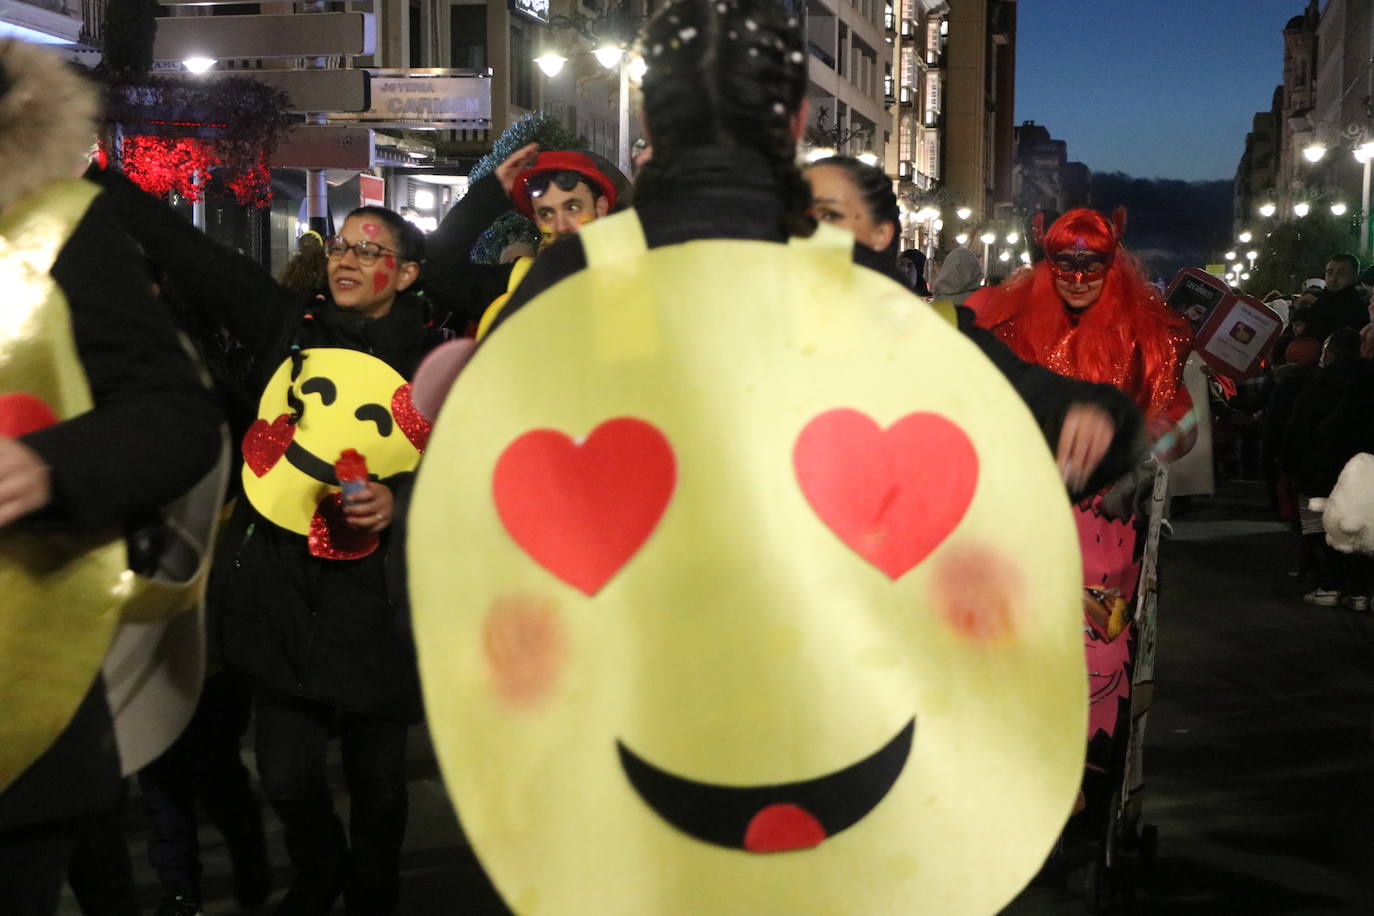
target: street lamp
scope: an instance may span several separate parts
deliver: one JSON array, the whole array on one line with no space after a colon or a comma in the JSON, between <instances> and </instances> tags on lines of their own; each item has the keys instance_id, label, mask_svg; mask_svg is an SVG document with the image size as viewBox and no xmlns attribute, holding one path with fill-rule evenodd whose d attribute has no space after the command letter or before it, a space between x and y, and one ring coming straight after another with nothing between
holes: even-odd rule
<instances>
[{"instance_id":1,"label":"street lamp","mask_svg":"<svg viewBox=\"0 0 1374 916\"><path fill-rule=\"evenodd\" d=\"M1224 256L1225 260L1230 261L1235 260L1237 256L1235 251L1227 251Z\"/></svg>"},{"instance_id":2,"label":"street lamp","mask_svg":"<svg viewBox=\"0 0 1374 916\"><path fill-rule=\"evenodd\" d=\"M960 220L968 220L972 214L972 210L964 205L956 209L956 214Z\"/></svg>"},{"instance_id":3,"label":"street lamp","mask_svg":"<svg viewBox=\"0 0 1374 916\"><path fill-rule=\"evenodd\" d=\"M1271 202L1267 202L1259 207L1259 213L1266 218L1271 217L1276 213L1277 209L1276 205Z\"/></svg>"},{"instance_id":4,"label":"street lamp","mask_svg":"<svg viewBox=\"0 0 1374 916\"><path fill-rule=\"evenodd\" d=\"M1243 231L1237 236L1238 240L1242 243L1247 243L1251 241L1252 237L1251 232L1247 231Z\"/></svg>"},{"instance_id":5,"label":"street lamp","mask_svg":"<svg viewBox=\"0 0 1374 916\"><path fill-rule=\"evenodd\" d=\"M1304 148L1302 152L1305 159L1310 163L1315 163L1321 160L1328 151L1327 147L1319 142L1313 142Z\"/></svg>"},{"instance_id":6,"label":"street lamp","mask_svg":"<svg viewBox=\"0 0 1374 916\"><path fill-rule=\"evenodd\" d=\"M955 239L956 243L962 246L968 243L969 239L969 235L966 233L959 233Z\"/></svg>"},{"instance_id":7,"label":"street lamp","mask_svg":"<svg viewBox=\"0 0 1374 916\"><path fill-rule=\"evenodd\" d=\"M1006 235L1006 242L1011 245L1016 245L1020 238L1018 231L1012 231Z\"/></svg>"},{"instance_id":8,"label":"street lamp","mask_svg":"<svg viewBox=\"0 0 1374 916\"><path fill-rule=\"evenodd\" d=\"M1305 202L1300 202L1294 205L1294 212L1297 217L1301 218L1307 216L1310 210L1310 205Z\"/></svg>"},{"instance_id":9,"label":"street lamp","mask_svg":"<svg viewBox=\"0 0 1374 916\"><path fill-rule=\"evenodd\" d=\"M1354 150L1355 159L1363 166L1362 192L1361 251L1368 251L1370 247L1370 222L1371 190L1371 161L1374 161L1374 141L1366 141Z\"/></svg>"},{"instance_id":10,"label":"street lamp","mask_svg":"<svg viewBox=\"0 0 1374 916\"><path fill-rule=\"evenodd\" d=\"M1343 202L1336 202L1331 205L1330 208L1332 214L1338 217L1344 215L1347 211L1347 205Z\"/></svg>"},{"instance_id":11,"label":"street lamp","mask_svg":"<svg viewBox=\"0 0 1374 916\"><path fill-rule=\"evenodd\" d=\"M534 61L545 75L550 78L556 77L568 59L552 51L547 51L534 59Z\"/></svg>"},{"instance_id":12,"label":"street lamp","mask_svg":"<svg viewBox=\"0 0 1374 916\"><path fill-rule=\"evenodd\" d=\"M218 60L205 57L191 57L183 60L183 65L187 70L193 74L201 74L207 71L216 64Z\"/></svg>"}]
</instances>

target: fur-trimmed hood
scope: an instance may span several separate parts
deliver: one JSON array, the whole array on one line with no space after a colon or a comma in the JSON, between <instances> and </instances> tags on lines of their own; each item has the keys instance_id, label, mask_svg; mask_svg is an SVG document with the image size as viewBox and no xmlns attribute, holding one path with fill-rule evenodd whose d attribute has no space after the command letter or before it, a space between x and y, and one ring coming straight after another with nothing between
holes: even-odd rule
<instances>
[{"instance_id":1,"label":"fur-trimmed hood","mask_svg":"<svg viewBox=\"0 0 1374 916\"><path fill-rule=\"evenodd\" d=\"M40 46L15 39L0 39L0 176L0 211L19 197L58 178L70 178L79 175L97 132L98 92L58 56Z\"/></svg>"}]
</instances>

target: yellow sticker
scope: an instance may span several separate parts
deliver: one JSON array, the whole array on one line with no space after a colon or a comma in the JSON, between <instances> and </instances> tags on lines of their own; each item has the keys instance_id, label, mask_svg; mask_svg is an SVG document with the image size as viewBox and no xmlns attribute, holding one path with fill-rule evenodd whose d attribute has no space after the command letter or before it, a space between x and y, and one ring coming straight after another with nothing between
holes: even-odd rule
<instances>
[{"instance_id":1,"label":"yellow sticker","mask_svg":"<svg viewBox=\"0 0 1374 916\"><path fill-rule=\"evenodd\" d=\"M798 246L712 241L662 248L576 273L510 317L459 379L441 414L418 476L408 547L413 613L431 732L465 832L507 903L521 916L992 913L1011 900L1042 864L1072 808L1082 774L1086 704L1076 532L1062 485L1034 419L995 368L925 303L878 275L839 267ZM632 345L603 360L605 301L613 293L631 334L653 325L661 346L635 359ZM817 336L843 326L845 346L830 347Z\"/></svg>"},{"instance_id":2,"label":"yellow sticker","mask_svg":"<svg viewBox=\"0 0 1374 916\"><path fill-rule=\"evenodd\" d=\"M339 491L333 465L347 448L363 454L372 478L382 478L414 469L420 457L415 440L419 435L404 410L409 405L408 384L397 371L378 358L356 350L337 348L315 348L302 351L302 369L292 381L292 359L285 360L272 376L260 400L259 416L242 439L244 466L242 476L245 492L255 509L278 526L300 534L309 534L311 520L322 499ZM292 397L301 406L300 418L293 423ZM394 403L403 405L399 417Z\"/></svg>"}]
</instances>

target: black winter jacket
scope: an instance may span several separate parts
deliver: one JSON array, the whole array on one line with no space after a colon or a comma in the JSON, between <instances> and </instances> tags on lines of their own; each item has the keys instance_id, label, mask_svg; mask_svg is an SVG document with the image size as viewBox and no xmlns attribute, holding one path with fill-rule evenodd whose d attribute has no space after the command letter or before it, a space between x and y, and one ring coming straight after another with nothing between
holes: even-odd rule
<instances>
[{"instance_id":1,"label":"black winter jacket","mask_svg":"<svg viewBox=\"0 0 1374 916\"><path fill-rule=\"evenodd\" d=\"M211 656L279 692L321 700L354 712L416 720L420 714L419 684L405 604L399 587L402 559L395 530L383 532L378 550L358 560L329 560L310 555L305 537L272 524L241 497L224 532L210 585L209 632ZM99 179L111 189L124 225L188 302L214 315L253 355L252 391L259 394L294 346L347 348L370 353L410 379L425 354L444 339L441 332L428 324L424 301L403 292L387 315L373 320L282 287L257 262L219 245L191 227L173 211L120 176L106 173ZM413 476L407 472L381 481L392 489L401 517Z\"/></svg>"},{"instance_id":2,"label":"black winter jacket","mask_svg":"<svg viewBox=\"0 0 1374 916\"><path fill-rule=\"evenodd\" d=\"M691 160L675 166L665 178L671 183L659 197L635 203L649 249L703 239L733 239L784 242L783 203L763 157L750 151L721 148L693 149ZM959 328L1007 378L1032 411L1052 451L1056 449L1060 427L1069 408L1082 402L1100 406L1111 415L1117 430L1109 450L1083 492L1094 493L1128 471L1137 460L1142 417L1129 398L1113 386L1073 380L1021 359L991 333L975 325L972 311L958 308ZM492 326L491 331L552 284L586 267L586 257L579 238L564 239L544 250ZM895 266L870 249L856 243L853 260L896 279Z\"/></svg>"}]
</instances>

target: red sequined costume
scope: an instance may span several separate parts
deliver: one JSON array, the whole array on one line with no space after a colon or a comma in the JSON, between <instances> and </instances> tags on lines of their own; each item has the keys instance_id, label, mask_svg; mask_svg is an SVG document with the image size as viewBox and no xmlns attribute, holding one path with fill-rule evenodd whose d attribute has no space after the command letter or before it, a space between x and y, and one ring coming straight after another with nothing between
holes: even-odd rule
<instances>
[{"instance_id":1,"label":"red sequined costume","mask_svg":"<svg viewBox=\"0 0 1374 916\"><path fill-rule=\"evenodd\" d=\"M1125 211L1118 210L1111 221L1095 210L1074 209L1061 216L1040 238L1047 258L1003 286L986 288L968 300L980 325L989 328L1023 358L1070 377L1113 384L1131 396L1146 415L1150 432L1157 438L1185 416L1192 404L1180 377L1191 346L1191 326L1167 307L1156 289L1146 280L1137 260L1120 246ZM1101 293L1093 304L1077 311L1066 306L1056 286L1056 279L1081 286L1101 279Z\"/></svg>"},{"instance_id":2,"label":"red sequined costume","mask_svg":"<svg viewBox=\"0 0 1374 916\"><path fill-rule=\"evenodd\" d=\"M1119 209L1111 220L1088 208L1066 212L1046 231L1037 223L1034 231L1047 256L1041 263L1002 286L981 290L967 301L981 325L992 330L1022 358L1074 378L1114 385L1128 394L1145 413L1149 432L1155 440L1174 428L1191 411L1191 399L1182 381L1182 369L1191 347L1191 324L1167 307L1156 289L1147 282L1137 260L1120 246L1125 214ZM1127 602L1133 602L1140 587L1144 518L1115 519L1105 516L1098 496L1076 506L1086 587L1118 593ZM1110 636L1085 619L1085 645L1093 686L1090 708L1089 758L1105 769L1118 722L1120 703L1129 698L1130 674L1126 639ZM1189 450L1195 435L1184 434L1165 457L1176 457ZM1101 811L1099 801L1084 783L1091 810Z\"/></svg>"}]
</instances>

